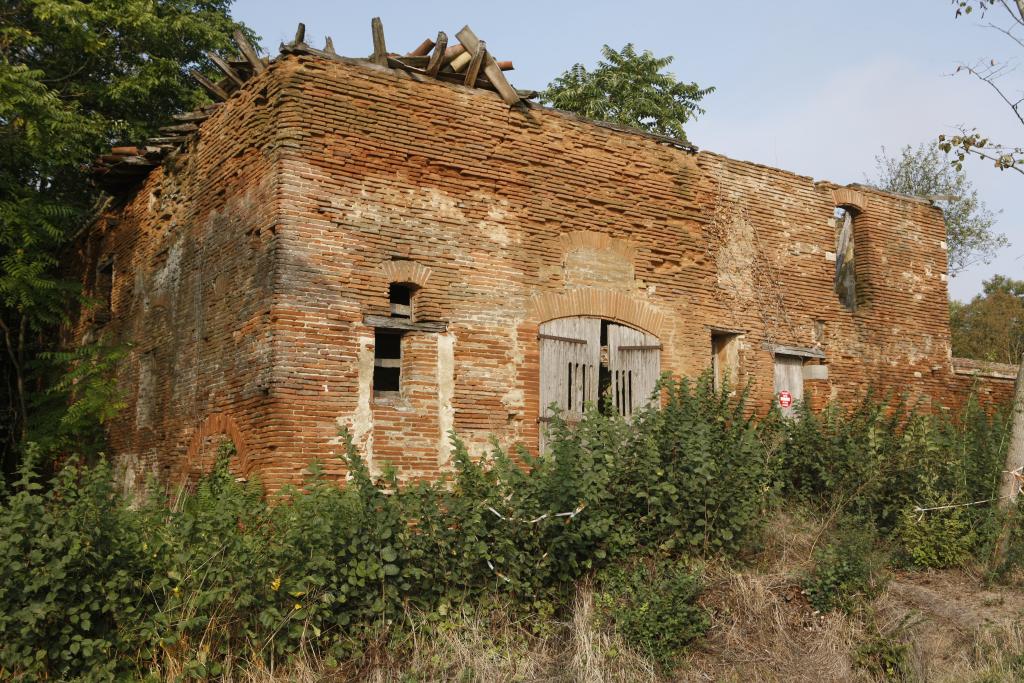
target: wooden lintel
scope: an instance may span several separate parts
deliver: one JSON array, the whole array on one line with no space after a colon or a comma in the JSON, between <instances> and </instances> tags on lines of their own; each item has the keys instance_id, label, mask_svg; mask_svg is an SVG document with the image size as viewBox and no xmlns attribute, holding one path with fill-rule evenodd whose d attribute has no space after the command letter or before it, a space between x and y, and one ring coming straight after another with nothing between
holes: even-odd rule
<instances>
[{"instance_id":1,"label":"wooden lintel","mask_svg":"<svg viewBox=\"0 0 1024 683\"><path fill-rule=\"evenodd\" d=\"M297 28L296 34L295 35L294 44L304 44L305 34L305 28L306 30L305 23L299 22Z\"/></svg>"},{"instance_id":2,"label":"wooden lintel","mask_svg":"<svg viewBox=\"0 0 1024 683\"><path fill-rule=\"evenodd\" d=\"M229 94L218 85L208 79L195 69L191 69L190 73L195 80L205 89L211 94L222 100L226 100L229 98Z\"/></svg>"},{"instance_id":3,"label":"wooden lintel","mask_svg":"<svg viewBox=\"0 0 1024 683\"><path fill-rule=\"evenodd\" d=\"M424 56L428 55L435 45L435 41L427 38L415 49L407 54L406 56Z\"/></svg>"},{"instance_id":4,"label":"wooden lintel","mask_svg":"<svg viewBox=\"0 0 1024 683\"><path fill-rule=\"evenodd\" d=\"M443 63L447 46L448 39L446 33L439 31L430 59L426 68L426 74L432 77L436 76Z\"/></svg>"},{"instance_id":5,"label":"wooden lintel","mask_svg":"<svg viewBox=\"0 0 1024 683\"><path fill-rule=\"evenodd\" d=\"M373 44L373 54L370 60L381 66L388 66L387 53L382 22L379 17L374 17L371 21L371 28Z\"/></svg>"},{"instance_id":6,"label":"wooden lintel","mask_svg":"<svg viewBox=\"0 0 1024 683\"><path fill-rule=\"evenodd\" d=\"M823 359L826 357L824 352L820 349L815 348L799 347L765 343L763 347L774 355L784 355L811 358Z\"/></svg>"},{"instance_id":7,"label":"wooden lintel","mask_svg":"<svg viewBox=\"0 0 1024 683\"><path fill-rule=\"evenodd\" d=\"M486 55L484 60L483 71L504 101L510 106L519 102L520 98L515 88L511 86L505 78L503 73L491 55ZM467 25L456 34L461 44L465 45L468 50L475 51L480 43L479 39Z\"/></svg>"},{"instance_id":8,"label":"wooden lintel","mask_svg":"<svg viewBox=\"0 0 1024 683\"><path fill-rule=\"evenodd\" d=\"M617 347L617 351L628 351L651 350L659 350L663 347L659 344L654 344L652 345L624 345Z\"/></svg>"},{"instance_id":9,"label":"wooden lintel","mask_svg":"<svg viewBox=\"0 0 1024 683\"><path fill-rule=\"evenodd\" d=\"M409 331L433 333L439 333L447 330L447 322L439 321L434 321L414 322L406 318L393 318L388 316L378 315L364 315L363 322L365 325L377 328L404 331Z\"/></svg>"},{"instance_id":10,"label":"wooden lintel","mask_svg":"<svg viewBox=\"0 0 1024 683\"><path fill-rule=\"evenodd\" d=\"M486 48L486 42L480 41L467 69L465 77L464 84L469 87L475 87L476 82L482 66L488 54Z\"/></svg>"},{"instance_id":11,"label":"wooden lintel","mask_svg":"<svg viewBox=\"0 0 1024 683\"><path fill-rule=\"evenodd\" d=\"M266 71L266 66L260 58L241 30L235 30L233 34L234 39L241 53L249 63L253 69L255 74L260 74Z\"/></svg>"},{"instance_id":12,"label":"wooden lintel","mask_svg":"<svg viewBox=\"0 0 1024 683\"><path fill-rule=\"evenodd\" d=\"M213 52L207 52L207 55L210 59L223 73L240 87L244 84L244 80L228 63Z\"/></svg>"}]
</instances>

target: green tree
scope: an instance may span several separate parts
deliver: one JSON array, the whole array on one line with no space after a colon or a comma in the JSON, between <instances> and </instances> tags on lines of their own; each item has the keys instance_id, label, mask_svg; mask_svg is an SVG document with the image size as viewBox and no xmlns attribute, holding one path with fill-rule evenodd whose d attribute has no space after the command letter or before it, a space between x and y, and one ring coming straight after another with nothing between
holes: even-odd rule
<instances>
[{"instance_id":1,"label":"green tree","mask_svg":"<svg viewBox=\"0 0 1024 683\"><path fill-rule=\"evenodd\" d=\"M949 275L955 276L965 268L978 263L989 263L998 249L1005 247L1010 243L1005 235L994 232L995 216L978 197L978 193L964 171L950 166L937 146L933 144L922 144L915 148L907 145L895 156L890 156L883 146L880 156L875 156L877 177L869 182L883 190L908 195L932 199L943 211L947 231Z\"/></svg>"},{"instance_id":2,"label":"green tree","mask_svg":"<svg viewBox=\"0 0 1024 683\"><path fill-rule=\"evenodd\" d=\"M1004 363L1019 363L1024 355L1024 281L997 275L983 283L983 293L976 296L968 303L952 301L950 313L953 355L957 356Z\"/></svg>"},{"instance_id":3,"label":"green tree","mask_svg":"<svg viewBox=\"0 0 1024 683\"><path fill-rule=\"evenodd\" d=\"M76 307L86 303L74 282L67 279L61 268L62 256L70 241L95 211L100 195L89 179L89 162L114 142L139 142L174 112L191 109L205 99L187 76L189 67L209 68L205 51L227 51L231 31L240 27L229 15L230 0L14 0L0 4L0 336L0 392L4 393L0 429L5 471L12 471L20 444L60 415L33 415L32 406L48 403L34 400L50 388L47 354L55 349L60 326L69 322Z\"/></svg>"},{"instance_id":4,"label":"green tree","mask_svg":"<svg viewBox=\"0 0 1024 683\"><path fill-rule=\"evenodd\" d=\"M1024 145L994 141L975 128L961 127L957 133L949 135L940 135L938 139L942 150L953 155L952 165L959 171L967 156L972 155L990 161L1001 170L1013 170L1024 175ZM1012 49L1024 48L1024 0L951 0L957 17L968 16L976 11L983 17L994 15L996 19L987 23L986 27L1000 33L1016 47ZM955 72L967 74L986 84L1006 106L1024 131L1024 93L1011 91L1003 79L1017 69L1013 59L988 58L971 63L960 63Z\"/></svg>"},{"instance_id":5,"label":"green tree","mask_svg":"<svg viewBox=\"0 0 1024 683\"><path fill-rule=\"evenodd\" d=\"M653 133L687 141L683 125L705 111L698 104L707 95L714 91L714 87L702 88L695 83L680 83L672 73L662 71L673 61L673 57L656 57L649 51L637 52L631 42L618 51L605 44L602 48L603 59L591 72L579 62L554 80L541 95L541 101L554 107L590 118L638 128Z\"/></svg>"}]
</instances>

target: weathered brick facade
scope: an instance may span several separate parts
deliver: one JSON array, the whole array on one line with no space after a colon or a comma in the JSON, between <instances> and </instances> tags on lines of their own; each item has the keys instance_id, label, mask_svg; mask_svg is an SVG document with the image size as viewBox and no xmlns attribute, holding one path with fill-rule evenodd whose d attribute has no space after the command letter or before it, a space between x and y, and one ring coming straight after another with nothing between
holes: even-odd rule
<instances>
[{"instance_id":1,"label":"weathered brick facade","mask_svg":"<svg viewBox=\"0 0 1024 683\"><path fill-rule=\"evenodd\" d=\"M321 459L340 477L339 430L346 426L375 468L393 462L405 477L432 477L449 462L451 429L478 452L493 439L538 448L541 324L579 315L621 323L658 338L661 369L693 377L712 366L712 335L727 333L735 379L753 383L752 404L763 411L776 399L776 353L802 358L805 397L815 405L860 397L871 385L953 405L978 381L993 401L1008 398L1013 379L957 373L950 355L944 225L940 210L926 202L855 186L845 187L706 152L697 153L637 132L621 131L540 107L511 108L493 93L422 79L365 62L295 54L280 57L219 108L180 153L165 162L101 221L82 244L86 290L96 291L97 265L113 261L112 315L107 323L85 311L78 334L134 343L121 378L131 406L110 428L112 443L131 484L152 473L173 480L210 466L212 440L226 433L238 446L237 469L259 475L271 489L296 480L310 460ZM401 391L374 395L375 321L391 316L390 283L411 285L413 316L401 341ZM856 307L845 308L834 288L839 206L852 210Z\"/></svg>"}]
</instances>

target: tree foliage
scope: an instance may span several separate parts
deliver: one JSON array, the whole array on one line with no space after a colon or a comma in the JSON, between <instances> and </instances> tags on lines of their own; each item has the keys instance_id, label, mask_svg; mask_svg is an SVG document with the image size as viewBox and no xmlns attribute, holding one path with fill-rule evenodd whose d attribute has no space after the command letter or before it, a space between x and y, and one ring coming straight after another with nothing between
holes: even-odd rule
<instances>
[{"instance_id":1,"label":"tree foliage","mask_svg":"<svg viewBox=\"0 0 1024 683\"><path fill-rule=\"evenodd\" d=\"M32 400L48 389L49 365L39 362L41 353L53 350L58 329L84 301L75 283L67 279L61 270L62 251L91 214L99 195L88 179L89 162L106 147L118 142L138 142L175 112L195 107L204 97L186 76L189 67L207 68L205 50L227 51L230 32L239 26L229 17L230 0L17 0L0 4L0 335L0 386L6 411L0 417L0 438L5 470L9 472L20 443L33 436L33 429L61 416L30 416L32 405L55 405Z\"/></svg>"},{"instance_id":2,"label":"tree foliage","mask_svg":"<svg viewBox=\"0 0 1024 683\"><path fill-rule=\"evenodd\" d=\"M940 149L953 155L952 165L959 171L966 157L972 155L991 161L999 170L1013 170L1024 175L1024 147L1019 143L1006 143L993 140L976 129L962 126L958 132L950 135L942 134L938 138ZM976 13L984 17L996 15L995 23L989 22L985 26L1001 34L1011 43L1011 49L1024 49L1024 0L952 0L957 18ZM1004 104L1021 127L1020 133L1024 136L1024 93L1007 86L1004 79L1017 68L1013 59L988 58L971 63L960 63L955 72L968 74L987 85Z\"/></svg>"},{"instance_id":3,"label":"tree foliage","mask_svg":"<svg viewBox=\"0 0 1024 683\"><path fill-rule=\"evenodd\" d=\"M663 71L672 62L674 57L656 57L649 51L637 52L633 44L628 43L619 52L607 45L602 46L603 58L592 71L578 63L554 80L541 95L541 100L553 107L594 119L639 128L649 132L687 141L683 125L705 111L698 103L713 91L714 87L702 88L695 83L681 83L672 73Z\"/></svg>"},{"instance_id":4,"label":"tree foliage","mask_svg":"<svg viewBox=\"0 0 1024 683\"><path fill-rule=\"evenodd\" d=\"M922 144L915 148L907 145L895 156L890 156L885 149L875 158L877 175L871 182L881 189L896 193L932 199L943 211L947 231L949 275L954 276L967 267L979 263L989 263L998 249L1007 246L1009 242L1005 235L994 232L995 216L978 197L977 192L963 170L954 168L947 164L939 148L933 144Z\"/></svg>"},{"instance_id":5,"label":"tree foliage","mask_svg":"<svg viewBox=\"0 0 1024 683\"><path fill-rule=\"evenodd\" d=\"M1005 363L1019 363L1024 355L1024 281L997 275L983 283L983 292L972 299L969 303L951 302L950 316L953 356Z\"/></svg>"}]
</instances>

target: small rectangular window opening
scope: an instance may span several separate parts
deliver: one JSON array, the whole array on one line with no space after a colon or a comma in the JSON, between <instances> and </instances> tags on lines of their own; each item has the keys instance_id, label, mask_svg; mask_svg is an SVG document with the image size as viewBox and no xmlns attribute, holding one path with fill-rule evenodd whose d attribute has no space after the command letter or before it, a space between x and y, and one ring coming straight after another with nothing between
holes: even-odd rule
<instances>
[{"instance_id":1,"label":"small rectangular window opening","mask_svg":"<svg viewBox=\"0 0 1024 683\"><path fill-rule=\"evenodd\" d=\"M401 369L402 334L391 330L377 329L375 333L375 345L373 383L373 389L375 393L394 393L400 391Z\"/></svg>"},{"instance_id":2,"label":"small rectangular window opening","mask_svg":"<svg viewBox=\"0 0 1024 683\"><path fill-rule=\"evenodd\" d=\"M711 335L711 350L714 387L717 391L721 391L726 384L734 390L738 382L739 354L739 343L740 335L735 333L716 332Z\"/></svg>"},{"instance_id":3,"label":"small rectangular window opening","mask_svg":"<svg viewBox=\"0 0 1024 683\"><path fill-rule=\"evenodd\" d=\"M109 322L112 317L113 289L114 271L112 259L108 259L98 264L95 285L95 296L98 301L94 319L97 324L104 324Z\"/></svg>"},{"instance_id":4,"label":"small rectangular window opening","mask_svg":"<svg viewBox=\"0 0 1024 683\"><path fill-rule=\"evenodd\" d=\"M412 318L412 288L407 285L393 283L389 285L389 293L390 311L391 317L402 318Z\"/></svg>"}]
</instances>

